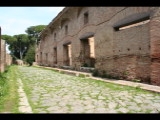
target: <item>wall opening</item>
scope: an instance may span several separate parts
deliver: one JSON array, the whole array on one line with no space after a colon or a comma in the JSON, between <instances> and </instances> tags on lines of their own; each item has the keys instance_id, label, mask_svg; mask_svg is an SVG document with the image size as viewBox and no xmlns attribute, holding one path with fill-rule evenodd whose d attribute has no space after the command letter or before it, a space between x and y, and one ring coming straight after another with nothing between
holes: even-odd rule
<instances>
[{"instance_id":1,"label":"wall opening","mask_svg":"<svg viewBox=\"0 0 160 120\"><path fill-rule=\"evenodd\" d=\"M56 47L53 49L54 53L53 51L54 60L53 60L55 65L56 63L57 65L57 47Z\"/></svg>"},{"instance_id":2,"label":"wall opening","mask_svg":"<svg viewBox=\"0 0 160 120\"><path fill-rule=\"evenodd\" d=\"M115 31L118 31L130 28L142 25L148 23L150 21L149 18L146 18L146 19L133 22L129 23L128 23L125 25L114 27Z\"/></svg>"},{"instance_id":3,"label":"wall opening","mask_svg":"<svg viewBox=\"0 0 160 120\"><path fill-rule=\"evenodd\" d=\"M46 62L44 63L48 64L48 53L46 53Z\"/></svg>"},{"instance_id":4,"label":"wall opening","mask_svg":"<svg viewBox=\"0 0 160 120\"><path fill-rule=\"evenodd\" d=\"M65 66L71 66L72 64L72 48L71 43L66 43L68 44L64 44L63 47L63 51L64 55L63 53L63 58L64 60L63 61Z\"/></svg>"},{"instance_id":5,"label":"wall opening","mask_svg":"<svg viewBox=\"0 0 160 120\"><path fill-rule=\"evenodd\" d=\"M42 51L40 54L40 64L42 64Z\"/></svg>"},{"instance_id":6,"label":"wall opening","mask_svg":"<svg viewBox=\"0 0 160 120\"><path fill-rule=\"evenodd\" d=\"M84 12L84 25L88 23L89 19L88 15L89 16L88 12L87 11L85 14Z\"/></svg>"},{"instance_id":7,"label":"wall opening","mask_svg":"<svg viewBox=\"0 0 160 120\"><path fill-rule=\"evenodd\" d=\"M68 33L68 25L65 25L65 35L69 34Z\"/></svg>"},{"instance_id":8,"label":"wall opening","mask_svg":"<svg viewBox=\"0 0 160 120\"><path fill-rule=\"evenodd\" d=\"M129 20L133 17L132 16L124 19L125 20L121 20L120 23L116 23L118 24L114 26L114 30L117 31L118 31L130 28L142 25L147 23L151 20L150 19L149 15L144 15L146 16L142 15L137 16L139 15L135 16L136 17L132 20Z\"/></svg>"},{"instance_id":9,"label":"wall opening","mask_svg":"<svg viewBox=\"0 0 160 120\"><path fill-rule=\"evenodd\" d=\"M94 41L94 37L88 37L90 38L82 39L81 42L81 54L80 52L81 59L81 63L82 65L80 66L89 67L95 67L95 52Z\"/></svg>"},{"instance_id":10,"label":"wall opening","mask_svg":"<svg viewBox=\"0 0 160 120\"><path fill-rule=\"evenodd\" d=\"M56 41L56 33L54 33L54 41Z\"/></svg>"},{"instance_id":11,"label":"wall opening","mask_svg":"<svg viewBox=\"0 0 160 120\"><path fill-rule=\"evenodd\" d=\"M39 59L37 54L36 62L38 62L38 58Z\"/></svg>"}]
</instances>

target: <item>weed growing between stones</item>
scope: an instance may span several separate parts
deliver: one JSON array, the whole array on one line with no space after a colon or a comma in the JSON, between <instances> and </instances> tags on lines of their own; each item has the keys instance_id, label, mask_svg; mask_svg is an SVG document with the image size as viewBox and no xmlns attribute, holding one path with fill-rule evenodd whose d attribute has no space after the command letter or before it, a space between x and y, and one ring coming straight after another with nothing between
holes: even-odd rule
<instances>
[{"instance_id":1,"label":"weed growing between stones","mask_svg":"<svg viewBox=\"0 0 160 120\"><path fill-rule=\"evenodd\" d=\"M85 75L83 74L79 74L79 77L85 78Z\"/></svg>"}]
</instances>

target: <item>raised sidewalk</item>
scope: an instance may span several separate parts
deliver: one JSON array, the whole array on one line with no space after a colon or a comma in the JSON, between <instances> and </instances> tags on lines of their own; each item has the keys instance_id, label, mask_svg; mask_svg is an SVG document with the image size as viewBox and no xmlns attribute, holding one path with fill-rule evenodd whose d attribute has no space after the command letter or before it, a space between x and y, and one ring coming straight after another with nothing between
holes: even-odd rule
<instances>
[{"instance_id":1,"label":"raised sidewalk","mask_svg":"<svg viewBox=\"0 0 160 120\"><path fill-rule=\"evenodd\" d=\"M88 77L95 80L98 80L106 82L118 84L128 86L134 87L138 87L145 90L153 92L160 93L160 86L150 85L142 83L133 82L124 80L119 80L109 79L105 79L97 77L93 77L91 73L87 73L83 72L70 70L66 70L58 68L47 67L43 66L37 66L36 64L36 67L45 68L57 71L63 73L71 75L80 76Z\"/></svg>"}]
</instances>

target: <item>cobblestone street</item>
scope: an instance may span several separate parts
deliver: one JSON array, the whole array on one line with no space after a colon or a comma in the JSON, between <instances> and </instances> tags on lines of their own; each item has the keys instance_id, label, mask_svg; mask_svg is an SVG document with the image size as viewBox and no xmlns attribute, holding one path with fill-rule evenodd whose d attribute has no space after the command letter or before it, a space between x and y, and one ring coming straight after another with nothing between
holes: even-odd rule
<instances>
[{"instance_id":1,"label":"cobblestone street","mask_svg":"<svg viewBox=\"0 0 160 120\"><path fill-rule=\"evenodd\" d=\"M22 81L23 87L29 103L32 109L33 113L160 113L160 94L146 91L138 88L128 87L130 86L124 86L108 83L102 82L104 81L93 80L89 78L79 77L63 74L49 70L33 67L18 66L17 76L18 75L17 81L20 80Z\"/></svg>"}]
</instances>

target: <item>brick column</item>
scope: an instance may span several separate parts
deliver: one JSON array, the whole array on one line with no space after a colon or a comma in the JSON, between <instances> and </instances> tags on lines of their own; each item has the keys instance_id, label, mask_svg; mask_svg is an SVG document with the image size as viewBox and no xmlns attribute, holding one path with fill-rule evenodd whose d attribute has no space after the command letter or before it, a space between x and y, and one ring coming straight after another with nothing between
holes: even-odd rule
<instances>
[{"instance_id":1,"label":"brick column","mask_svg":"<svg viewBox=\"0 0 160 120\"><path fill-rule=\"evenodd\" d=\"M151 52L150 50L151 63L152 61L151 66L151 82L153 85L157 85L160 86L160 9L158 8L153 15L152 17L151 15L150 26L150 42L151 50L150 48Z\"/></svg>"},{"instance_id":2,"label":"brick column","mask_svg":"<svg viewBox=\"0 0 160 120\"><path fill-rule=\"evenodd\" d=\"M0 28L0 72L2 72L2 63L1 58L2 60L1 54L2 56L1 51L1 26Z\"/></svg>"}]
</instances>

